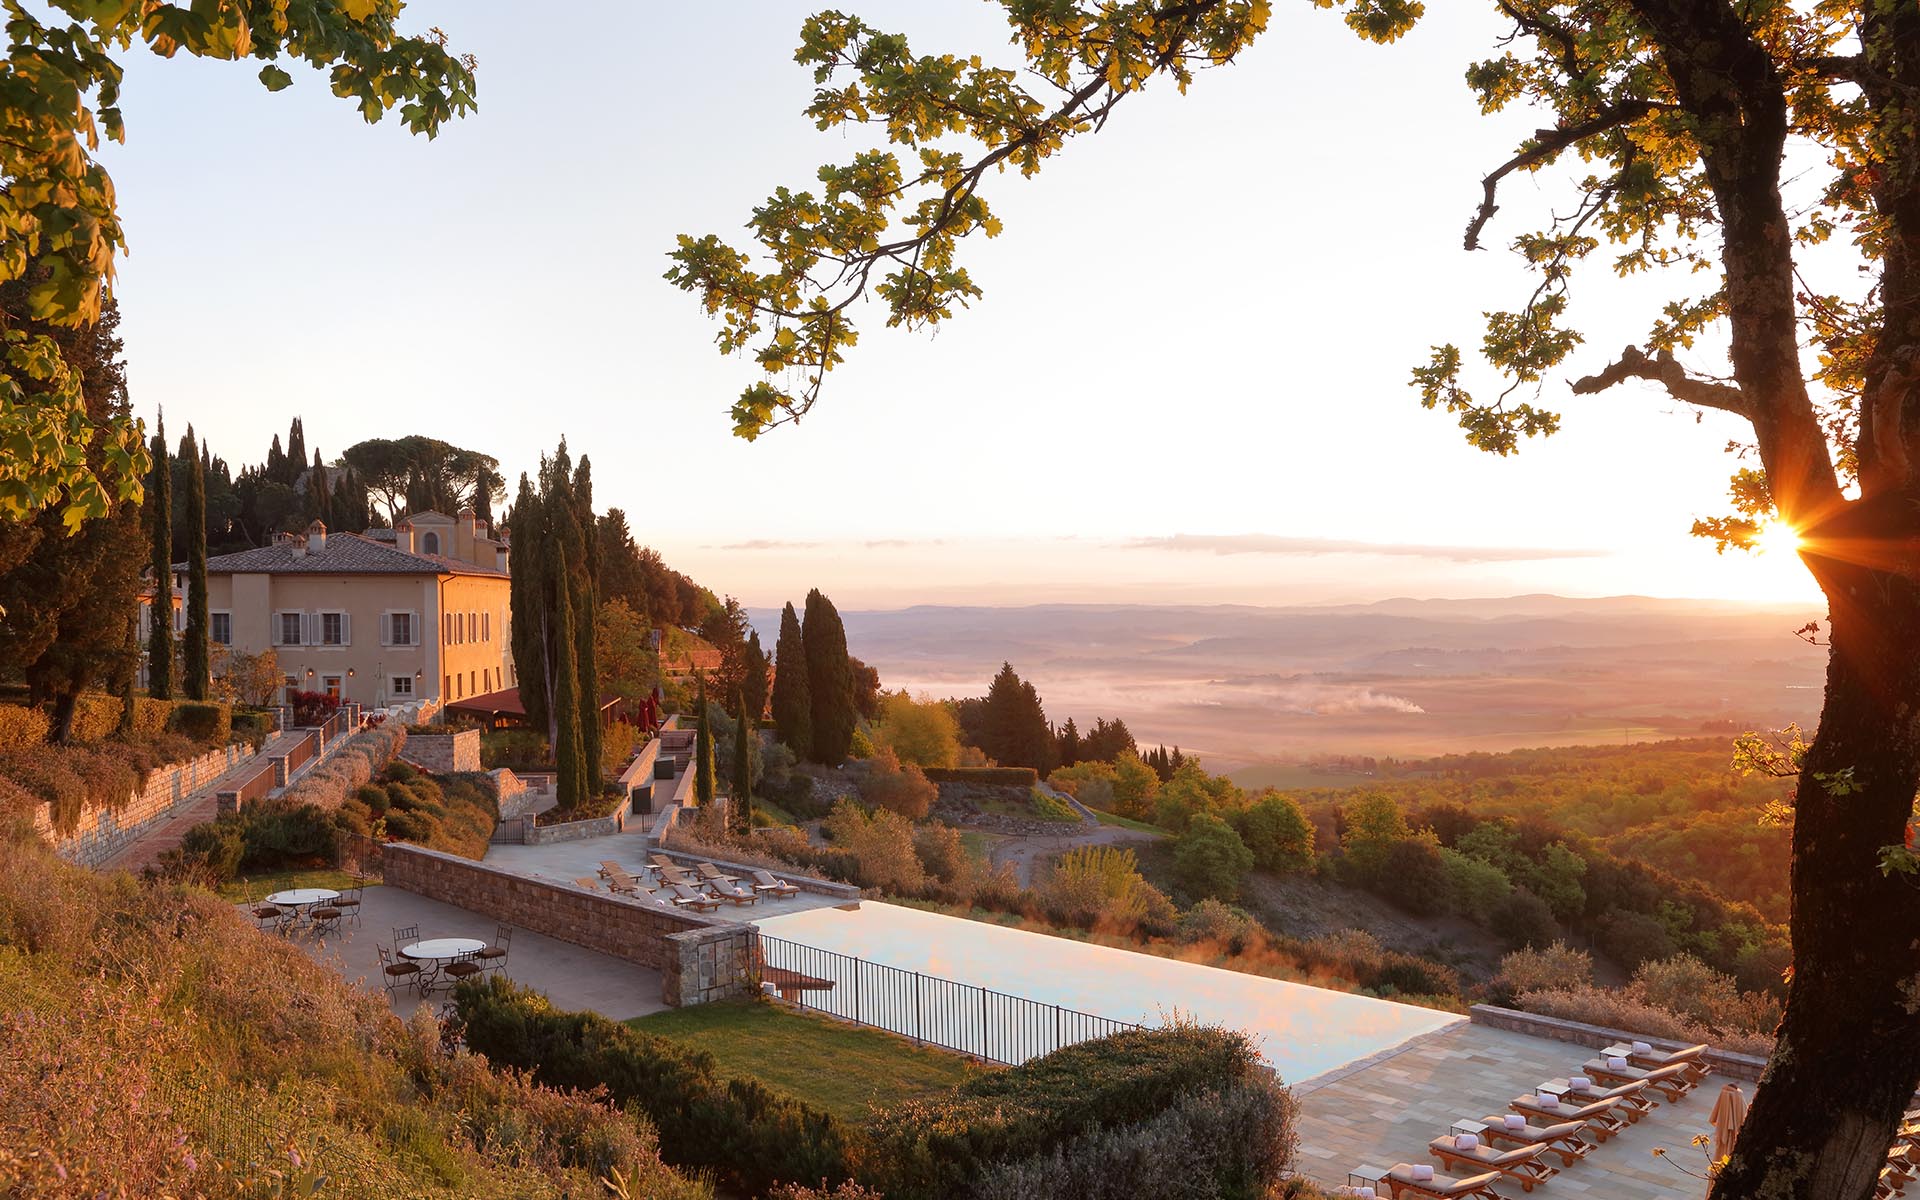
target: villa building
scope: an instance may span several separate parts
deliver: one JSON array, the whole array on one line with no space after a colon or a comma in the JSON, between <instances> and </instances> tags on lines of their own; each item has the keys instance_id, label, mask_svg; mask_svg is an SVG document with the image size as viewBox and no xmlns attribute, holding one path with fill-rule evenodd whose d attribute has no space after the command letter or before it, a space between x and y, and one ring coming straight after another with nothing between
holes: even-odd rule
<instances>
[{"instance_id":1,"label":"villa building","mask_svg":"<svg viewBox=\"0 0 1920 1200\"><path fill-rule=\"evenodd\" d=\"M517 683L511 650L508 550L470 510L453 517L429 511L403 518L395 527L362 534L330 533L316 520L304 535L283 535L272 545L209 558L207 566L211 642L237 652L274 651L286 691L321 692L376 708L427 699L445 703L509 688ZM186 565L174 565L176 590L185 584ZM143 597L141 638L152 601Z\"/></svg>"}]
</instances>

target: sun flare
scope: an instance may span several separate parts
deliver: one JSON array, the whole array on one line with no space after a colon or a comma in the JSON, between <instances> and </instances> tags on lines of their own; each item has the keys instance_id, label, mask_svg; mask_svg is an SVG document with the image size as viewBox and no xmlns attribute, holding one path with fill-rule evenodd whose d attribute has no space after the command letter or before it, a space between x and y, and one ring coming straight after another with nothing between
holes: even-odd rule
<instances>
[{"instance_id":1,"label":"sun flare","mask_svg":"<svg viewBox=\"0 0 1920 1200\"><path fill-rule=\"evenodd\" d=\"M1754 539L1754 546L1761 553L1785 556L1798 553L1802 545L1801 534L1792 526L1780 520L1770 520L1761 525Z\"/></svg>"}]
</instances>

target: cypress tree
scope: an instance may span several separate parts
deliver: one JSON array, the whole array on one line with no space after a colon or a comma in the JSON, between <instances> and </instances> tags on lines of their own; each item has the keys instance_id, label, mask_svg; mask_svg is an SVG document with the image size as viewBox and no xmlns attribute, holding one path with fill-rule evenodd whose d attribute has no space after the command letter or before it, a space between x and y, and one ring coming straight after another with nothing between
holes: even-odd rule
<instances>
[{"instance_id":1,"label":"cypress tree","mask_svg":"<svg viewBox=\"0 0 1920 1200\"><path fill-rule=\"evenodd\" d=\"M694 796L696 807L706 808L714 802L716 789L716 768L711 723L703 677L698 683L697 698L698 727L696 735Z\"/></svg>"},{"instance_id":2,"label":"cypress tree","mask_svg":"<svg viewBox=\"0 0 1920 1200\"><path fill-rule=\"evenodd\" d=\"M732 771L732 807L730 812L731 822L736 831L743 834L750 833L752 828L751 738L755 736L752 717L745 706L740 690L735 689L734 704L739 716L736 733Z\"/></svg>"},{"instance_id":3,"label":"cypress tree","mask_svg":"<svg viewBox=\"0 0 1920 1200\"><path fill-rule=\"evenodd\" d=\"M830 600L816 588L807 595L802 633L809 694L812 735L812 761L833 767L844 761L851 748L856 722L852 668L847 648L843 623Z\"/></svg>"},{"instance_id":4,"label":"cypress tree","mask_svg":"<svg viewBox=\"0 0 1920 1200\"><path fill-rule=\"evenodd\" d=\"M282 481L291 487L307 466L303 424L301 418L297 416L292 419L284 455L286 476Z\"/></svg>"},{"instance_id":5,"label":"cypress tree","mask_svg":"<svg viewBox=\"0 0 1920 1200\"><path fill-rule=\"evenodd\" d=\"M549 617L545 556L549 549L541 500L527 475L522 473L510 522L510 602L512 647L517 683L529 726L547 731L552 749L558 750L550 700L552 677L548 664L546 637Z\"/></svg>"},{"instance_id":6,"label":"cypress tree","mask_svg":"<svg viewBox=\"0 0 1920 1200\"><path fill-rule=\"evenodd\" d=\"M742 712L752 716L756 723L765 712L769 696L769 664L756 630L750 633L744 654L745 668L743 683L736 696L736 705L744 703L745 707Z\"/></svg>"},{"instance_id":7,"label":"cypress tree","mask_svg":"<svg viewBox=\"0 0 1920 1200\"><path fill-rule=\"evenodd\" d=\"M148 518L152 542L151 560L155 589L147 647L149 659L148 694L157 699L171 699L173 694L172 581L172 532L171 465L161 416L151 443L152 470L147 485Z\"/></svg>"},{"instance_id":8,"label":"cypress tree","mask_svg":"<svg viewBox=\"0 0 1920 1200\"><path fill-rule=\"evenodd\" d=\"M803 630L793 605L789 602L784 606L776 649L776 669L772 685L772 711L777 737L800 759L810 761L812 757L811 704Z\"/></svg>"},{"instance_id":9,"label":"cypress tree","mask_svg":"<svg viewBox=\"0 0 1920 1200\"><path fill-rule=\"evenodd\" d=\"M181 445L181 457L188 463L187 486L184 510L185 531L188 541L188 587L184 642L182 692L188 700L203 701L207 699L210 685L210 662L206 531L205 470L191 425Z\"/></svg>"},{"instance_id":10,"label":"cypress tree","mask_svg":"<svg viewBox=\"0 0 1920 1200\"><path fill-rule=\"evenodd\" d=\"M552 745L556 765L558 807L577 808L590 797L581 731L581 711L577 674L571 670L556 671L553 704L554 735ZM574 634L573 614L566 589L562 588L554 595L553 608L555 643L561 646L571 645ZM564 573L566 558L563 550L557 557L560 570Z\"/></svg>"},{"instance_id":11,"label":"cypress tree","mask_svg":"<svg viewBox=\"0 0 1920 1200\"><path fill-rule=\"evenodd\" d=\"M576 615L576 639L573 647L583 708L582 738L589 780L594 794L600 790L602 777L603 732L599 717L599 683L595 645L599 566L598 544L594 534L590 459L583 455L574 473L570 491L573 528L568 537L578 539L579 553L575 568L562 581L574 589L572 603Z\"/></svg>"}]
</instances>

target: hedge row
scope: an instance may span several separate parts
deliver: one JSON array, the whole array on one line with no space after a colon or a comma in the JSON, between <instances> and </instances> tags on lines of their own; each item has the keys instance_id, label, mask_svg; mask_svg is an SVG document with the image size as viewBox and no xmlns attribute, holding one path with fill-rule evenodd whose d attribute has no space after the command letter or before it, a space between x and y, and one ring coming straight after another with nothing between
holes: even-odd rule
<instances>
[{"instance_id":1,"label":"hedge row","mask_svg":"<svg viewBox=\"0 0 1920 1200\"><path fill-rule=\"evenodd\" d=\"M310 769L283 793L283 799L292 805L311 804L330 812L339 808L357 789L371 781L393 758L404 744L406 736L403 726L394 722L387 722L355 733L322 763Z\"/></svg>"},{"instance_id":2,"label":"hedge row","mask_svg":"<svg viewBox=\"0 0 1920 1200\"><path fill-rule=\"evenodd\" d=\"M541 1085L586 1091L605 1085L615 1106L639 1108L658 1128L662 1157L670 1164L710 1170L749 1195L760 1195L780 1181L840 1183L850 1177L849 1131L834 1117L748 1079L722 1080L710 1055L632 1029L594 1013L555 1011L544 996L499 977L459 984L454 998L468 1045L498 1065L529 1071Z\"/></svg>"},{"instance_id":3,"label":"hedge row","mask_svg":"<svg viewBox=\"0 0 1920 1200\"><path fill-rule=\"evenodd\" d=\"M909 1102L880 1116L873 1129L875 1149L869 1181L891 1200L937 1200L965 1193L989 1166L1047 1155L1090 1129L1138 1124L1176 1107L1197 1093L1268 1077L1248 1036L1239 1032L1201 1026L1178 1027L1128 1031L1071 1046L1013 1069L977 1076L942 1097Z\"/></svg>"},{"instance_id":4,"label":"hedge row","mask_svg":"<svg viewBox=\"0 0 1920 1200\"><path fill-rule=\"evenodd\" d=\"M989 1167L971 1190L974 1200L1028 1200L1032 1197L1073 1197L1077 1200L1216 1200L1259 1200L1272 1194L1272 1185L1290 1169L1295 1151L1295 1102L1288 1091L1272 1078L1256 1078L1187 1096L1157 1115L1130 1125L1097 1129L1077 1136L1045 1154Z\"/></svg>"},{"instance_id":5,"label":"hedge row","mask_svg":"<svg viewBox=\"0 0 1920 1200\"><path fill-rule=\"evenodd\" d=\"M1035 769L1022 767L968 767L934 768L924 768L925 778L936 783L972 784L982 786L1005 786L1032 787L1038 783L1039 777Z\"/></svg>"},{"instance_id":6,"label":"hedge row","mask_svg":"<svg viewBox=\"0 0 1920 1200\"><path fill-rule=\"evenodd\" d=\"M135 697L132 736L138 739L149 739L173 730L209 743L217 739L200 734L202 724L212 733L219 733L218 741L224 743L227 736L218 718L195 716L185 724L175 714L183 708L222 708L226 706L200 705L190 706L182 702ZM98 693L86 693L77 698L69 741L83 745L105 740L119 731L123 708L122 698ZM18 746L44 742L50 729L47 712L22 704L0 703L0 745Z\"/></svg>"}]
</instances>

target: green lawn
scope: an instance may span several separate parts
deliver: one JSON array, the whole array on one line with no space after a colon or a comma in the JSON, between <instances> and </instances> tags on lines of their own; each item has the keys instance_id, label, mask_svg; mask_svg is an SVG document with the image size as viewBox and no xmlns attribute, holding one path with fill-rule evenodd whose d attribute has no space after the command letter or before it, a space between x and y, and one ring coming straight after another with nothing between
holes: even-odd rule
<instances>
[{"instance_id":1,"label":"green lawn","mask_svg":"<svg viewBox=\"0 0 1920 1200\"><path fill-rule=\"evenodd\" d=\"M236 903L263 896L280 888L282 879L293 881L289 886L301 888L324 888L340 890L355 883L355 876L351 873L332 868L259 873L230 881L219 888L216 894L223 899ZM379 882L377 878L369 879L370 884Z\"/></svg>"},{"instance_id":2,"label":"green lawn","mask_svg":"<svg viewBox=\"0 0 1920 1200\"><path fill-rule=\"evenodd\" d=\"M1157 826L1125 817L1102 809L1090 808L1095 814L1101 824L1113 826L1135 831L1158 835L1166 835L1169 831Z\"/></svg>"},{"instance_id":3,"label":"green lawn","mask_svg":"<svg viewBox=\"0 0 1920 1200\"><path fill-rule=\"evenodd\" d=\"M722 1073L731 1077L751 1077L845 1119L865 1122L872 1106L886 1107L946 1090L984 1068L956 1054L916 1046L908 1039L759 1000L737 1000L691 1006L631 1020L628 1024L640 1031L686 1043L713 1054Z\"/></svg>"}]
</instances>

